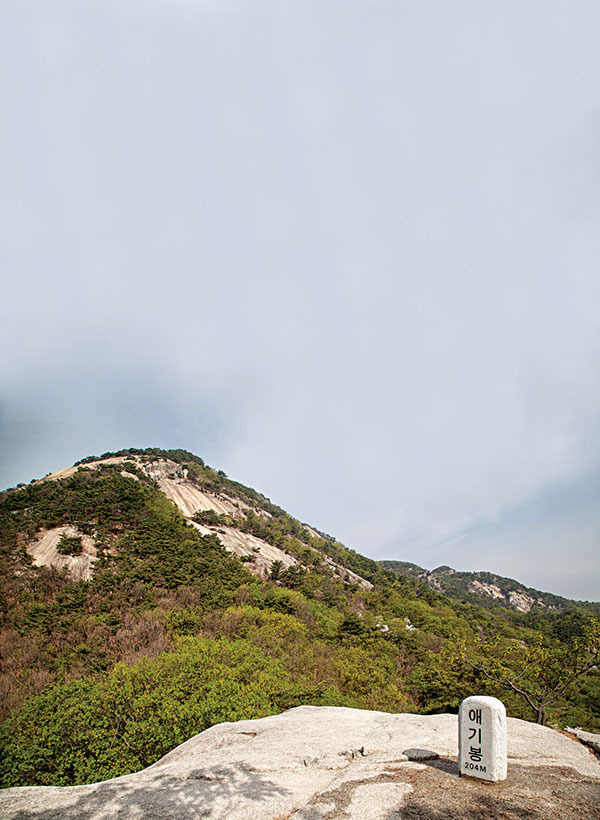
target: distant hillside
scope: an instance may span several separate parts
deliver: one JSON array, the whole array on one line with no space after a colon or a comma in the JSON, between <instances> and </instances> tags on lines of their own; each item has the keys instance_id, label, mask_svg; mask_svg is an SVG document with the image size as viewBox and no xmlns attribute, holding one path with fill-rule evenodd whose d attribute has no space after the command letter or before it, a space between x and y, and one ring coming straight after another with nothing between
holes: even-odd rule
<instances>
[{"instance_id":1,"label":"distant hillside","mask_svg":"<svg viewBox=\"0 0 600 820\"><path fill-rule=\"evenodd\" d=\"M492 609L504 608L526 613L543 611L550 612L566 612L576 609L589 612L600 612L600 603L576 601L528 587L513 579L483 571L477 572L462 572L445 565L429 571L413 563L393 560L383 560L378 562L385 570L393 572L401 576L426 583L431 589L460 601L469 602Z\"/></svg>"}]
</instances>

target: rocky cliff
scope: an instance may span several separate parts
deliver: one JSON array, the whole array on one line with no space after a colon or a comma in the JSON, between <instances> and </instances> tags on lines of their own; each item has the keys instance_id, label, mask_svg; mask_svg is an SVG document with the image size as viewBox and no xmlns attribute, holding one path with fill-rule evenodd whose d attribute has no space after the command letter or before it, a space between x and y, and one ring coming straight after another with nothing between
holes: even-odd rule
<instances>
[{"instance_id":1,"label":"rocky cliff","mask_svg":"<svg viewBox=\"0 0 600 820\"><path fill-rule=\"evenodd\" d=\"M152 766L135 774L88 786L13 788L0 792L0 814L7 820L92 820L155 818L166 820L205 818L209 820L387 820L513 819L576 820L600 818L600 763L589 749L564 734L517 719L508 719L509 779L497 785L457 776L457 716L398 714L329 707L298 707L275 717L217 725L185 742Z\"/></svg>"}]
</instances>

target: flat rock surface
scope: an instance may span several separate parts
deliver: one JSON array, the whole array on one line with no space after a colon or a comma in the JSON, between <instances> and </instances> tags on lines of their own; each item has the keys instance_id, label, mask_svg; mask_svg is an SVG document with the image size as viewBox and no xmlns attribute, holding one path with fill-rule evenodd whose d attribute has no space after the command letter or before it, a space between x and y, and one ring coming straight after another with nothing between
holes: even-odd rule
<instances>
[{"instance_id":1,"label":"flat rock surface","mask_svg":"<svg viewBox=\"0 0 600 820\"><path fill-rule=\"evenodd\" d=\"M453 715L429 716L385 713L332 707L298 707L280 715L257 720L217 725L185 742L152 766L140 772L101 783L72 787L29 787L0 791L0 815L7 820L106 820L117 817L121 820L204 818L214 820L394 820L409 818L425 820L486 819L600 820L600 762L580 743L548 728L508 718L509 778L499 785L457 776L457 718ZM440 758L421 763L408 760L405 751L413 748L438 754Z\"/></svg>"}]
</instances>

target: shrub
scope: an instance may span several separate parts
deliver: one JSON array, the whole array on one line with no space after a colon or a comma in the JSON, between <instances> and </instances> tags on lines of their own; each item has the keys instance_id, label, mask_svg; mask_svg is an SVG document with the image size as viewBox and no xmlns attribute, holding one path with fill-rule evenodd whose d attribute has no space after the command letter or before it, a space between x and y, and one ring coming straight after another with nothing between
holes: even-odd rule
<instances>
[{"instance_id":1,"label":"shrub","mask_svg":"<svg viewBox=\"0 0 600 820\"><path fill-rule=\"evenodd\" d=\"M83 549L82 540L81 536L69 536L65 534L62 534L56 548L58 553L62 554L62 555L77 556L81 554Z\"/></svg>"}]
</instances>

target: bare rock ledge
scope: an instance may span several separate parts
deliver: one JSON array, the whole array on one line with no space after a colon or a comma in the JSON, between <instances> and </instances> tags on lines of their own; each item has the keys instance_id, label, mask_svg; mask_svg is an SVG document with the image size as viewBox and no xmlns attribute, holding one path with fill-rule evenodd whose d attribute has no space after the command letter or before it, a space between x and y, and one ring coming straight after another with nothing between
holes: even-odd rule
<instances>
[{"instance_id":1,"label":"bare rock ledge","mask_svg":"<svg viewBox=\"0 0 600 820\"><path fill-rule=\"evenodd\" d=\"M508 718L508 779L499 785L457 776L457 718L453 715L392 714L343 708L305 706L265 719L219 724L188 740L146 770L97 784L71 787L29 787L0 790L0 816L6 820L145 820L152 817L162 820L356 820L477 820L481 818L567 820L600 818L600 763L584 745L556 731L517 719ZM415 750L432 753L432 759L420 763L407 758Z\"/></svg>"}]
</instances>

